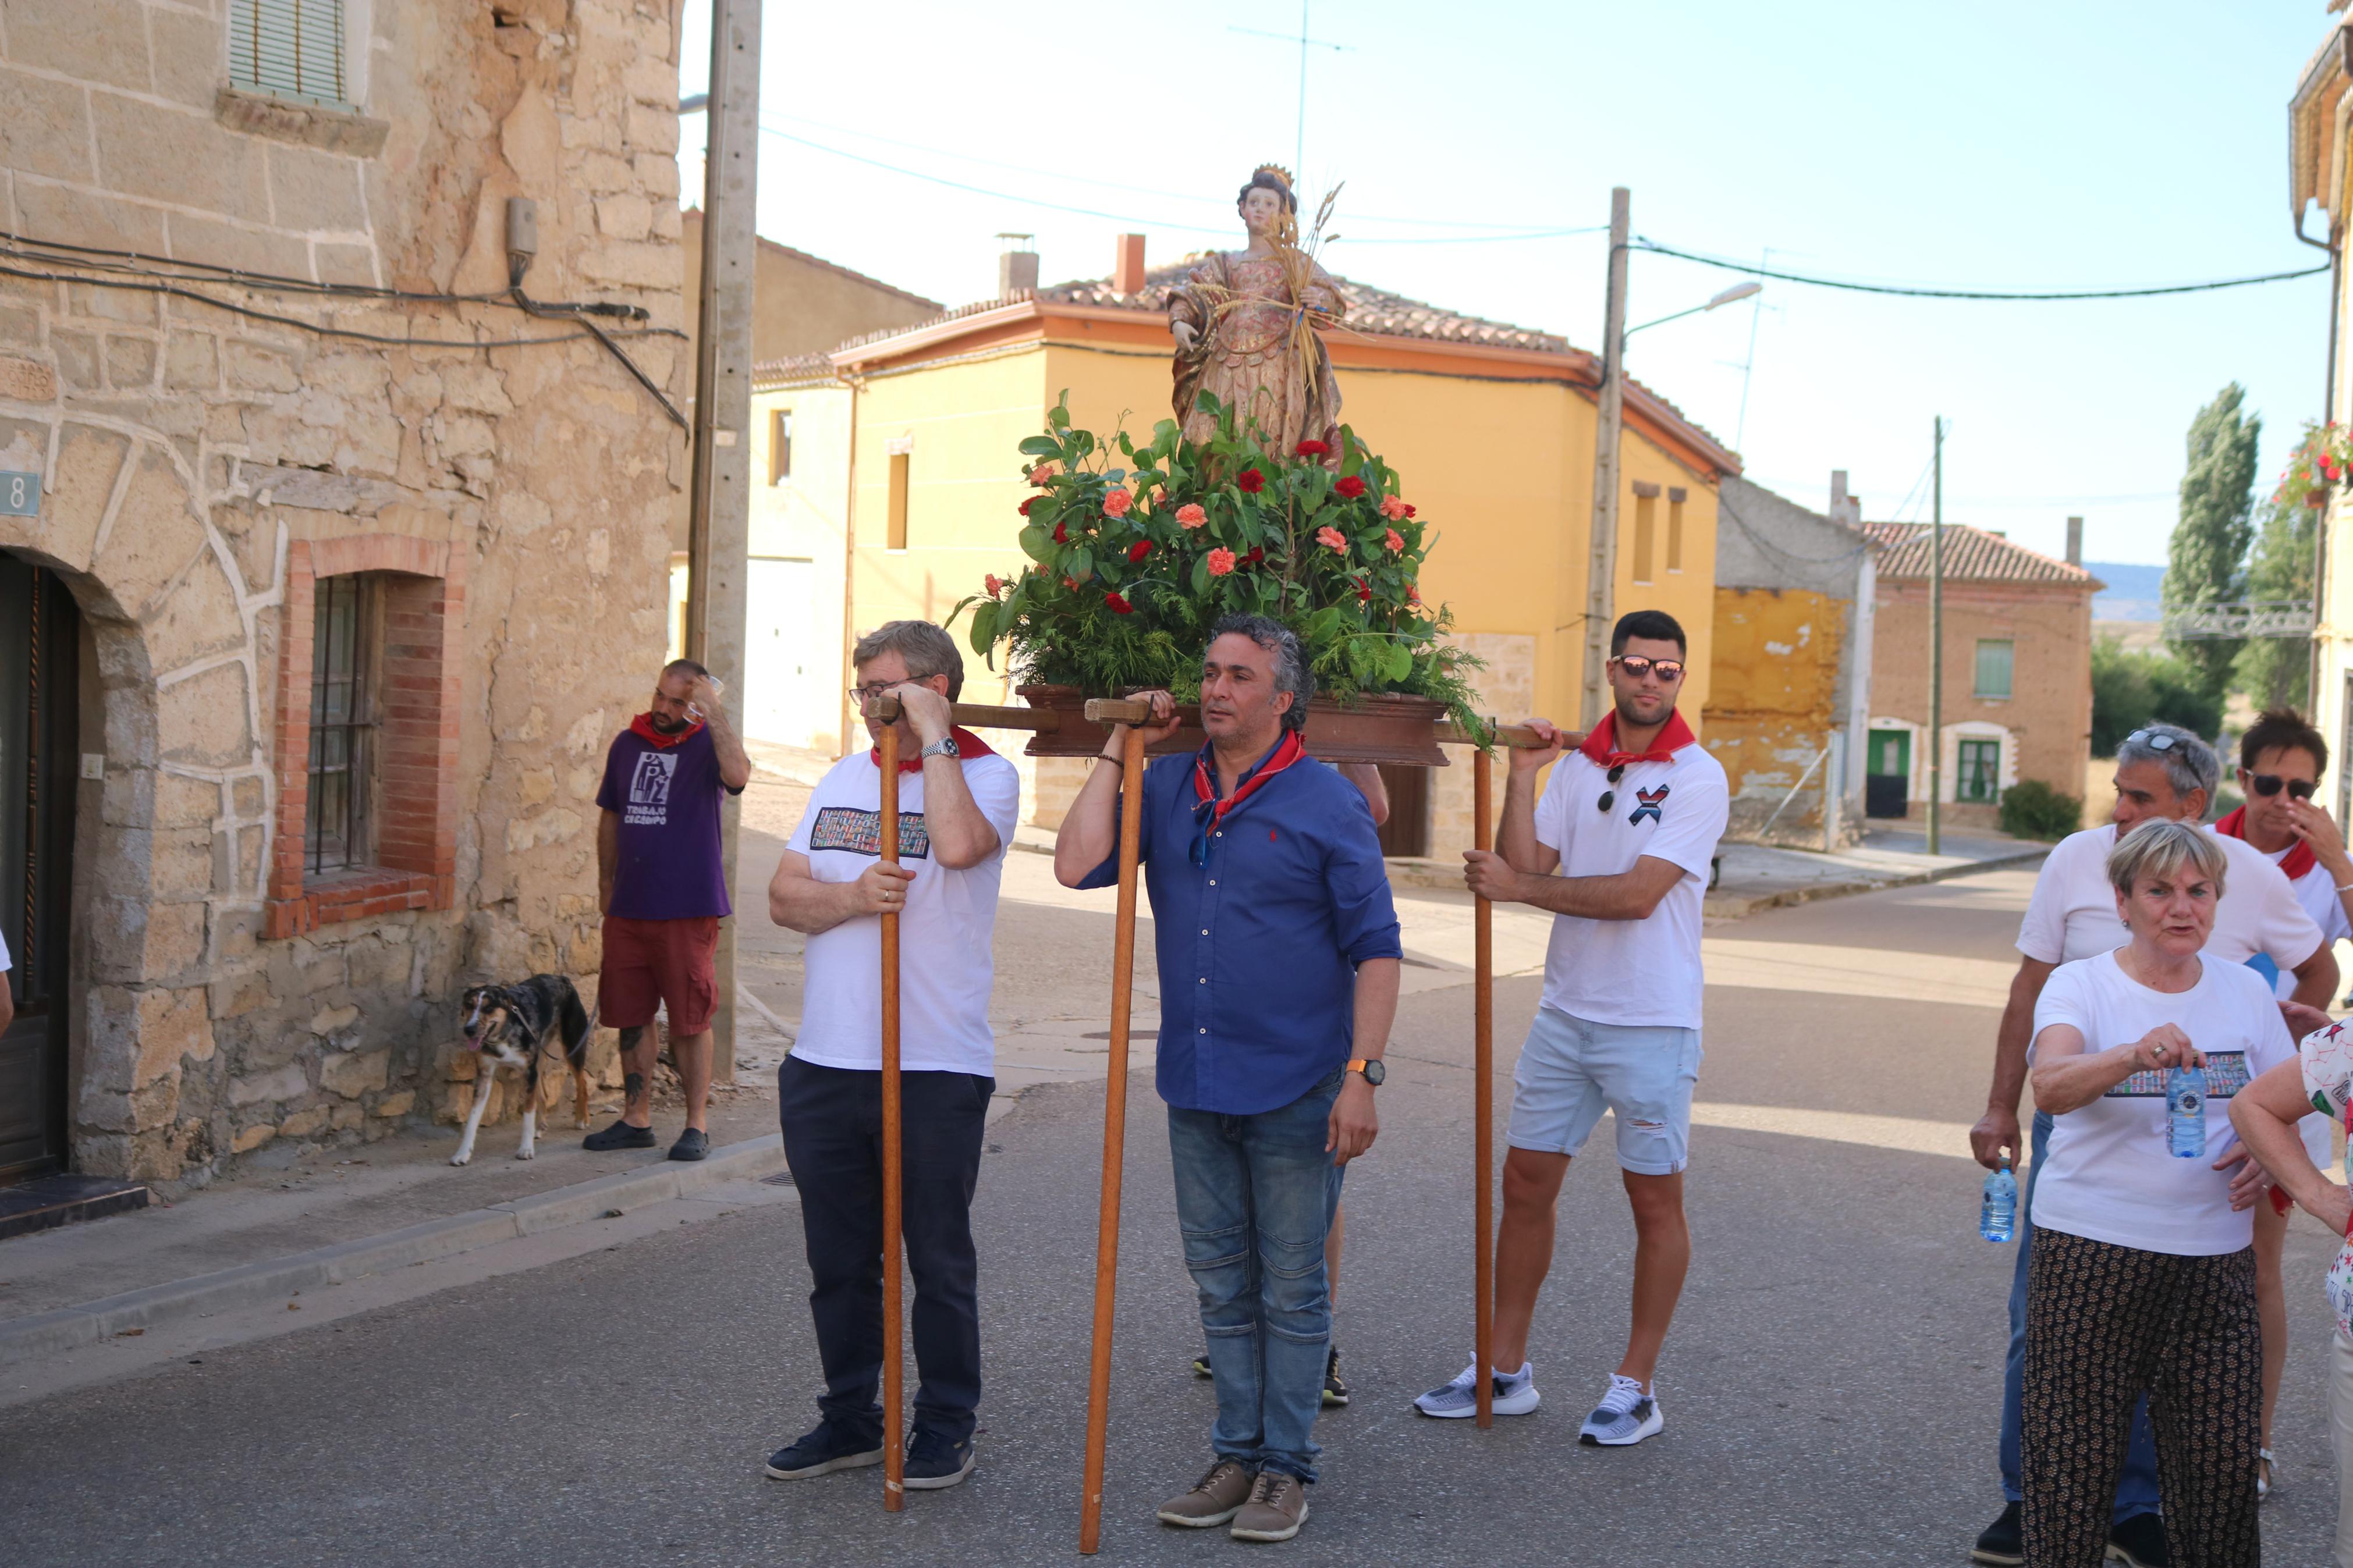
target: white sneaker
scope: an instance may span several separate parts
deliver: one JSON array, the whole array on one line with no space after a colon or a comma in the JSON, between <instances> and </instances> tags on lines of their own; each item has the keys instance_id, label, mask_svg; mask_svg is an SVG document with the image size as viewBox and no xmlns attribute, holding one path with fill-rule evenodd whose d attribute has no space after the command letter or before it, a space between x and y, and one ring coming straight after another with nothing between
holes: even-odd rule
<instances>
[{"instance_id":1,"label":"white sneaker","mask_svg":"<svg viewBox=\"0 0 2353 1568\"><path fill-rule=\"evenodd\" d=\"M1477 1364L1475 1359L1453 1380L1416 1398L1415 1406L1424 1415L1440 1418L1476 1417L1477 1410ZM1533 1383L1532 1363L1525 1363L1514 1373L1493 1373L1492 1409L1496 1415L1521 1415L1534 1412L1540 1405L1540 1396Z\"/></svg>"},{"instance_id":2,"label":"white sneaker","mask_svg":"<svg viewBox=\"0 0 2353 1568\"><path fill-rule=\"evenodd\" d=\"M1645 1393L1640 1381L1612 1373L1610 1388L1581 1426L1578 1441L1585 1446L1632 1446L1662 1429L1662 1416L1655 1398Z\"/></svg>"}]
</instances>

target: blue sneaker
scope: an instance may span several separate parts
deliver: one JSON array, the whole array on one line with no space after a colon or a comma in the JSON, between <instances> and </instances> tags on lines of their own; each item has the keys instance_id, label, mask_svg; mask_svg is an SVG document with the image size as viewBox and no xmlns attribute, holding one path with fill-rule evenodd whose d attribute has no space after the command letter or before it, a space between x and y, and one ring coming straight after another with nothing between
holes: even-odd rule
<instances>
[{"instance_id":1,"label":"blue sneaker","mask_svg":"<svg viewBox=\"0 0 2353 1568\"><path fill-rule=\"evenodd\" d=\"M840 1470L880 1464L884 1451L875 1439L848 1435L828 1422L824 1422L791 1445L769 1456L764 1473L773 1479L812 1479Z\"/></svg>"},{"instance_id":2,"label":"blue sneaker","mask_svg":"<svg viewBox=\"0 0 2353 1568\"><path fill-rule=\"evenodd\" d=\"M1419 1414L1437 1418L1472 1418L1477 1415L1476 1360L1449 1383L1417 1397L1415 1406ZM1520 1415L1534 1412L1540 1405L1540 1395L1534 1385L1532 1364L1525 1363L1515 1373L1493 1373L1493 1412L1498 1415Z\"/></svg>"},{"instance_id":3,"label":"blue sneaker","mask_svg":"<svg viewBox=\"0 0 2353 1568\"><path fill-rule=\"evenodd\" d=\"M1662 1429L1662 1416L1654 1396L1645 1393L1640 1381L1612 1373L1610 1389L1580 1427L1578 1442L1586 1446L1632 1446Z\"/></svg>"},{"instance_id":4,"label":"blue sneaker","mask_svg":"<svg viewBox=\"0 0 2353 1568\"><path fill-rule=\"evenodd\" d=\"M904 1467L904 1486L909 1489L942 1489L958 1485L972 1470L976 1462L975 1445L970 1437L958 1440L919 1427L910 1437Z\"/></svg>"}]
</instances>

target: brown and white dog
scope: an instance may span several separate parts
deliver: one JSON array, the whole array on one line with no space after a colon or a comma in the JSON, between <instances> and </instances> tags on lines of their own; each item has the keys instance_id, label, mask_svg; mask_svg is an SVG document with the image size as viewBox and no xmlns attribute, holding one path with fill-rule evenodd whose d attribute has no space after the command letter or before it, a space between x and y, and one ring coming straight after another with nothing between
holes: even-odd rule
<instances>
[{"instance_id":1,"label":"brown and white dog","mask_svg":"<svg viewBox=\"0 0 2353 1568\"><path fill-rule=\"evenodd\" d=\"M586 1012L570 978L543 973L514 985L477 985L461 996L463 1035L468 1048L480 1053L472 1107L450 1164L468 1164L498 1068L520 1068L523 1076L524 1109L518 1160L533 1159L541 1068L543 1057L561 1055L570 1068L575 1091L575 1126L588 1126L590 1089L584 1062L596 1025L595 1015Z\"/></svg>"}]
</instances>

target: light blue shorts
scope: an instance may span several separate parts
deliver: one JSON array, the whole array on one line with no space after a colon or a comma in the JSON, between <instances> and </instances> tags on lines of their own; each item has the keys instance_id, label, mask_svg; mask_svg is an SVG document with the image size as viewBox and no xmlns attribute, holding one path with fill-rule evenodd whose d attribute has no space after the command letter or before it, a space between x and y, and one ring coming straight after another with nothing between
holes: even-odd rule
<instances>
[{"instance_id":1,"label":"light blue shorts","mask_svg":"<svg viewBox=\"0 0 2353 1568\"><path fill-rule=\"evenodd\" d=\"M1614 1112L1618 1160L1623 1171L1661 1176L1679 1173L1686 1167L1693 1095L1702 1052L1698 1030L1658 1026L1621 1026L1590 1022L1540 1006L1518 1059L1507 1137L1509 1147L1576 1156L1607 1109Z\"/></svg>"}]
</instances>

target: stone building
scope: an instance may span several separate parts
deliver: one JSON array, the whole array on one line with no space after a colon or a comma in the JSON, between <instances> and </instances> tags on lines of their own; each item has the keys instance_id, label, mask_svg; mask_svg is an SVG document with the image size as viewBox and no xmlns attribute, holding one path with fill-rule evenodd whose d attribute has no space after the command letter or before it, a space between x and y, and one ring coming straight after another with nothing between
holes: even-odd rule
<instances>
[{"instance_id":1,"label":"stone building","mask_svg":"<svg viewBox=\"0 0 2353 1568\"><path fill-rule=\"evenodd\" d=\"M1862 531L1859 509L1841 471L1832 474L1829 515L1818 514L1736 475L1724 479L1719 498L1712 674L1705 713L1704 743L1725 769L1732 793L1730 832L1820 848L1838 848L1860 838L1864 818L1864 735L1869 721L1877 547Z\"/></svg>"},{"instance_id":2,"label":"stone building","mask_svg":"<svg viewBox=\"0 0 2353 1568\"><path fill-rule=\"evenodd\" d=\"M607 741L641 702L662 654L668 521L687 468L682 431L661 405L683 399L674 0L302 0L301 49L254 49L298 15L290 0L34 0L8 6L0 40L0 783L16 828L0 835L0 927L15 954L18 1022L0 1044L0 1181L51 1169L189 1182L264 1145L362 1139L465 1104L473 1059L455 1046L456 994L474 977L596 972L594 793ZM608 345L566 310L529 313L510 296L509 198L535 202L537 247L522 282L533 300L605 302Z\"/></svg>"},{"instance_id":3,"label":"stone building","mask_svg":"<svg viewBox=\"0 0 2353 1568\"><path fill-rule=\"evenodd\" d=\"M2078 799L2084 795L2091 734L2091 601L2103 584L2074 559L2060 561L2015 544L1995 531L1951 523L1944 528L1941 794L1948 826L1992 827L2001 793L2021 781L2034 778ZM1866 773L1872 815L1923 818L1927 789L1930 645L1930 528L1926 524L1873 522L1864 529L1880 546Z\"/></svg>"}]
</instances>

